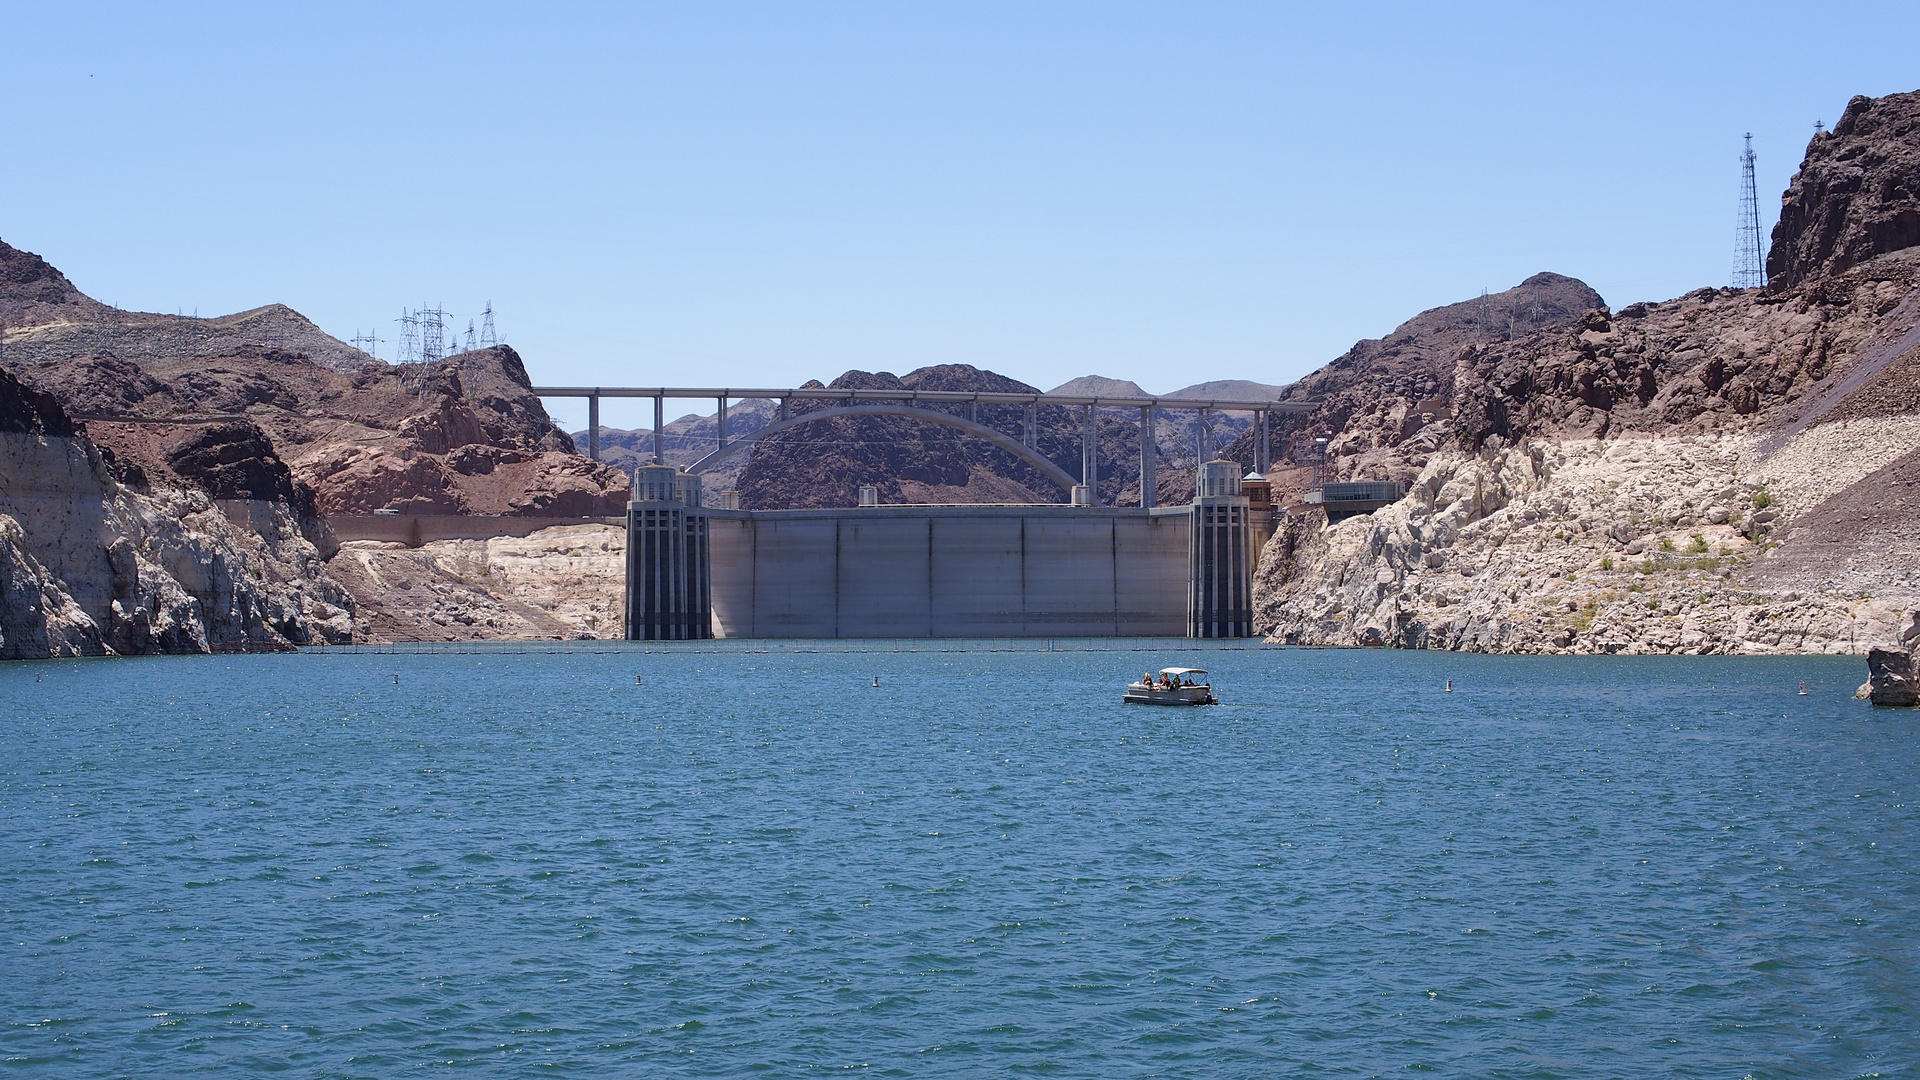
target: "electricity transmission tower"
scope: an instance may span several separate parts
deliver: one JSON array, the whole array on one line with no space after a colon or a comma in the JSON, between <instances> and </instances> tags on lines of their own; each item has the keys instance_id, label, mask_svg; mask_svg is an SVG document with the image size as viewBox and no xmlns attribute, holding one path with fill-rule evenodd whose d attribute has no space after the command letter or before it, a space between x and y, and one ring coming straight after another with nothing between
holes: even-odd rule
<instances>
[{"instance_id":1,"label":"electricity transmission tower","mask_svg":"<svg viewBox=\"0 0 1920 1080\"><path fill-rule=\"evenodd\" d=\"M400 349L397 362L404 364L413 363L420 361L419 320L415 314L403 308L403 314L399 320L401 327Z\"/></svg>"},{"instance_id":2,"label":"electricity transmission tower","mask_svg":"<svg viewBox=\"0 0 1920 1080\"><path fill-rule=\"evenodd\" d=\"M441 307L402 310L397 362L404 364L434 362L458 352L495 347L498 343L492 306L489 300L478 326L470 318L463 341L457 324L449 324L448 313ZM370 332L363 338L356 333L353 343L371 353L379 340Z\"/></svg>"},{"instance_id":3,"label":"electricity transmission tower","mask_svg":"<svg viewBox=\"0 0 1920 1080\"><path fill-rule=\"evenodd\" d=\"M1767 283L1760 227L1755 171L1755 156L1751 146L1752 133L1745 135L1745 149L1741 157L1742 169L1742 184L1735 257L1731 283L1734 288L1764 287Z\"/></svg>"},{"instance_id":4,"label":"electricity transmission tower","mask_svg":"<svg viewBox=\"0 0 1920 1080\"><path fill-rule=\"evenodd\" d=\"M447 313L440 307L429 309L423 308L415 312L419 333L420 362L425 363L438 361L446 356L445 341L445 317Z\"/></svg>"},{"instance_id":5,"label":"electricity transmission tower","mask_svg":"<svg viewBox=\"0 0 1920 1080\"><path fill-rule=\"evenodd\" d=\"M353 345L368 355L377 359L377 347L380 340L377 336L377 331L371 330L363 334L357 328L355 334L351 341Z\"/></svg>"}]
</instances>

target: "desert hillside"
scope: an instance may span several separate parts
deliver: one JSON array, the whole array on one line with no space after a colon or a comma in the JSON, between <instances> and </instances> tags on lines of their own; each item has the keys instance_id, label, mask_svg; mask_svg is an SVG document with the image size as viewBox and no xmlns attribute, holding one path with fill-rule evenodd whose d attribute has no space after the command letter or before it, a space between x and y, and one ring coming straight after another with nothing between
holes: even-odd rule
<instances>
[{"instance_id":1,"label":"desert hillside","mask_svg":"<svg viewBox=\"0 0 1920 1080\"><path fill-rule=\"evenodd\" d=\"M1833 131L1816 136L1785 199L1768 263L1776 277L1765 290L1700 289L1676 299L1585 311L1574 325L1468 342L1400 373L1369 366L1357 383L1326 389L1333 367L1299 384L1321 387L1329 406L1309 422L1335 429L1332 474L1408 480L1411 492L1400 504L1328 527L1317 512L1296 507L1263 557L1256 594L1260 621L1277 640L1525 652L1863 651L1868 643L1899 635L1920 605L1920 532L1913 523L1920 466L1920 328L1920 93L1854 99Z\"/></svg>"},{"instance_id":2,"label":"desert hillside","mask_svg":"<svg viewBox=\"0 0 1920 1080\"><path fill-rule=\"evenodd\" d=\"M0 430L0 534L10 568L0 625L5 655L269 648L326 641L458 636L486 620L455 618L479 595L498 606L512 576L467 578L363 540L336 544L326 518L374 512L586 518L621 515L630 491L625 472L584 458L545 413L517 353L503 345L426 364L388 366L329 336L292 309L277 305L210 319L122 311L90 299L44 259L0 243L0 366L10 418ZM502 636L602 635L618 611L597 595L591 611L525 619L503 608L490 627ZM418 602L438 589L460 599L438 607ZM389 574L367 571L381 558L395 563ZM554 546L537 536L524 542L530 551Z\"/></svg>"}]
</instances>

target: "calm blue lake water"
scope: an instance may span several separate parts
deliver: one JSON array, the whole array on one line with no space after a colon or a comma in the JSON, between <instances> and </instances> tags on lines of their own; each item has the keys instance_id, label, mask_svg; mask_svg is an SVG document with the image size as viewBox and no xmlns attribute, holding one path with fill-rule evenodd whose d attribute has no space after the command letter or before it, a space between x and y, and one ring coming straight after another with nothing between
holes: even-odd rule
<instances>
[{"instance_id":1,"label":"calm blue lake water","mask_svg":"<svg viewBox=\"0 0 1920 1080\"><path fill-rule=\"evenodd\" d=\"M1920 1051L1920 714L1850 701L1865 668L1857 658L1526 658L1309 650L1208 651L1077 642L1067 651L795 651L791 643L641 651L395 655L348 653L1 664L0 1055L8 1073L70 1077L219 1075L396 1076L443 1070L501 1076L784 1076L853 1069L894 1076L1122 1076L1837 1077L1914 1075ZM1226 705L1184 711L1119 705L1128 676L1193 659L1210 668Z\"/></svg>"}]
</instances>

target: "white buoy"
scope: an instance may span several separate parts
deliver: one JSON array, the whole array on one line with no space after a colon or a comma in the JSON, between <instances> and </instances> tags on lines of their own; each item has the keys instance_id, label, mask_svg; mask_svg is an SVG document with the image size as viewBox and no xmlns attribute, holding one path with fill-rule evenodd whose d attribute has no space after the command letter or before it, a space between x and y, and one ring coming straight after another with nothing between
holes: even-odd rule
<instances>
[{"instance_id":1,"label":"white buoy","mask_svg":"<svg viewBox=\"0 0 1920 1080\"><path fill-rule=\"evenodd\" d=\"M880 686L880 681L877 675L874 675L872 682L872 686L876 688Z\"/></svg>"},{"instance_id":2,"label":"white buoy","mask_svg":"<svg viewBox=\"0 0 1920 1080\"><path fill-rule=\"evenodd\" d=\"M400 681L398 673L394 673L392 677L393 679L393 684L398 685Z\"/></svg>"},{"instance_id":3,"label":"white buoy","mask_svg":"<svg viewBox=\"0 0 1920 1080\"><path fill-rule=\"evenodd\" d=\"M1806 685L1803 680L1799 685L1798 696L1807 696L1808 692L1806 688Z\"/></svg>"},{"instance_id":4,"label":"white buoy","mask_svg":"<svg viewBox=\"0 0 1920 1080\"><path fill-rule=\"evenodd\" d=\"M1446 681L1444 692L1454 692L1453 682L1449 677Z\"/></svg>"},{"instance_id":5,"label":"white buoy","mask_svg":"<svg viewBox=\"0 0 1920 1080\"><path fill-rule=\"evenodd\" d=\"M638 686L643 685L641 676L637 674L635 678L635 685Z\"/></svg>"}]
</instances>

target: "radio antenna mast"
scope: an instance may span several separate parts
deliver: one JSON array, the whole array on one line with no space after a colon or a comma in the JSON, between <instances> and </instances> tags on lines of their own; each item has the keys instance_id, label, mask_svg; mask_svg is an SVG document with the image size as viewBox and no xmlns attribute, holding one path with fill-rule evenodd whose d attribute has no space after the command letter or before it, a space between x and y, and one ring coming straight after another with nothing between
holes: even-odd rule
<instances>
[{"instance_id":1,"label":"radio antenna mast","mask_svg":"<svg viewBox=\"0 0 1920 1080\"><path fill-rule=\"evenodd\" d=\"M1767 282L1760 227L1755 170L1755 155L1751 146L1752 134L1745 135L1745 148L1741 157L1742 183L1734 265L1731 283L1734 288L1764 287Z\"/></svg>"}]
</instances>

